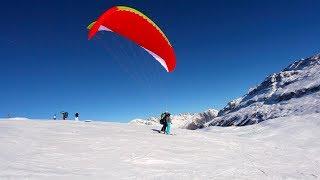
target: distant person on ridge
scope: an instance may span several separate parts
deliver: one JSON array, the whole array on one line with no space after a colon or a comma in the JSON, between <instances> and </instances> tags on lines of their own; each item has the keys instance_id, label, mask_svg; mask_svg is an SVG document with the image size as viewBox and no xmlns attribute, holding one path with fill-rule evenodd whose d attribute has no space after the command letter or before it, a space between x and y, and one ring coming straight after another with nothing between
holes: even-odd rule
<instances>
[{"instance_id":1,"label":"distant person on ridge","mask_svg":"<svg viewBox=\"0 0 320 180\"><path fill-rule=\"evenodd\" d=\"M79 121L79 113L77 113L79 112L75 113L75 121Z\"/></svg>"},{"instance_id":2,"label":"distant person on ridge","mask_svg":"<svg viewBox=\"0 0 320 180\"><path fill-rule=\"evenodd\" d=\"M53 119L54 120L56 120L56 114L54 114Z\"/></svg>"},{"instance_id":3,"label":"distant person on ridge","mask_svg":"<svg viewBox=\"0 0 320 180\"><path fill-rule=\"evenodd\" d=\"M61 112L62 118L62 120L65 120L65 112L63 111Z\"/></svg>"},{"instance_id":4,"label":"distant person on ridge","mask_svg":"<svg viewBox=\"0 0 320 180\"><path fill-rule=\"evenodd\" d=\"M62 119L65 120L68 118L68 112L63 112L65 111L61 112L62 115Z\"/></svg>"}]
</instances>

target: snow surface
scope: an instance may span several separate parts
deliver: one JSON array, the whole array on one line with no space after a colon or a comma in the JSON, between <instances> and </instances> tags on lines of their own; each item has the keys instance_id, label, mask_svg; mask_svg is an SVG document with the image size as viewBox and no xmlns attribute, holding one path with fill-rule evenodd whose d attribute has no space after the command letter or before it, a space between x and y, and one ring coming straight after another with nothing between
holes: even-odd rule
<instances>
[{"instance_id":1,"label":"snow surface","mask_svg":"<svg viewBox=\"0 0 320 180\"><path fill-rule=\"evenodd\" d=\"M182 129L173 129L174 136L160 134L151 129L159 129L159 127L100 122L49 121L19 120L0 120L0 179L114 179L320 179L320 113L307 115L278 118L250 126L236 127L222 127L214 126L207 128L193 131Z\"/></svg>"},{"instance_id":2,"label":"snow surface","mask_svg":"<svg viewBox=\"0 0 320 180\"><path fill-rule=\"evenodd\" d=\"M28 118L22 117L15 117L11 118L7 118L10 120L30 120Z\"/></svg>"}]
</instances>

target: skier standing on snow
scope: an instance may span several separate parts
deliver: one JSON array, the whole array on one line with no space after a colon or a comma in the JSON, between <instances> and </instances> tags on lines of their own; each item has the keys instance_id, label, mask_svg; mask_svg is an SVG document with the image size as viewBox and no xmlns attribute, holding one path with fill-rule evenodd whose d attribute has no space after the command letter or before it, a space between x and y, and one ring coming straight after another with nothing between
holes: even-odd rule
<instances>
[{"instance_id":1,"label":"skier standing on snow","mask_svg":"<svg viewBox=\"0 0 320 180\"><path fill-rule=\"evenodd\" d=\"M170 115L171 115L169 112L166 119L167 125L165 132L167 135L170 135L172 121Z\"/></svg>"},{"instance_id":2,"label":"skier standing on snow","mask_svg":"<svg viewBox=\"0 0 320 180\"><path fill-rule=\"evenodd\" d=\"M166 122L166 118L167 112L163 113L162 112L160 120L160 124L163 125L160 131L160 133L163 132L165 132L167 124Z\"/></svg>"},{"instance_id":3,"label":"skier standing on snow","mask_svg":"<svg viewBox=\"0 0 320 180\"><path fill-rule=\"evenodd\" d=\"M53 119L54 120L56 120L56 114L54 114Z\"/></svg>"},{"instance_id":4,"label":"skier standing on snow","mask_svg":"<svg viewBox=\"0 0 320 180\"><path fill-rule=\"evenodd\" d=\"M160 132L166 133L167 125L168 125L167 120L170 120L170 113L168 112L163 113L161 115L160 124L164 125L163 126Z\"/></svg>"},{"instance_id":5,"label":"skier standing on snow","mask_svg":"<svg viewBox=\"0 0 320 180\"><path fill-rule=\"evenodd\" d=\"M75 121L79 121L79 113L77 113L79 112L75 113Z\"/></svg>"}]
</instances>

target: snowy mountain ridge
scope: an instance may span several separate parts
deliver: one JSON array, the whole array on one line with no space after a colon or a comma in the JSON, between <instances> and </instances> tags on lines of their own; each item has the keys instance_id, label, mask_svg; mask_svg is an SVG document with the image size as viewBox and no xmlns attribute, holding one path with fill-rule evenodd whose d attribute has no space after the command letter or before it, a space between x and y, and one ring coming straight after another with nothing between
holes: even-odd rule
<instances>
[{"instance_id":1,"label":"snowy mountain ridge","mask_svg":"<svg viewBox=\"0 0 320 180\"><path fill-rule=\"evenodd\" d=\"M226 107L219 111L212 109L202 113L188 113L173 116L173 123L176 127L190 129L196 129L211 126L241 126L255 124L270 119L295 115L300 115L316 113L320 113L320 54L318 54L308 58L296 61L278 73L275 73L269 76L260 84L253 88L250 88L249 92L245 95L229 102ZM132 124L154 125L159 124L159 118L151 117L146 120L138 119L129 122Z\"/></svg>"},{"instance_id":2,"label":"snowy mountain ridge","mask_svg":"<svg viewBox=\"0 0 320 180\"><path fill-rule=\"evenodd\" d=\"M218 111L214 109L210 109L206 111L201 113L184 113L177 115L172 115L172 122L174 127L188 129L193 129L191 130L197 129L203 125L204 123L208 122L214 118L218 115ZM141 119L135 119L128 123L131 123L129 124L149 125L159 125L160 117L151 117L145 120Z\"/></svg>"},{"instance_id":3,"label":"snowy mountain ridge","mask_svg":"<svg viewBox=\"0 0 320 180\"><path fill-rule=\"evenodd\" d=\"M204 127L211 126L240 126L258 123L265 120L295 115L301 115L315 113L320 113L320 54L314 56L294 62L286 68L278 73L275 73L269 76L259 85L254 88L250 89L248 93L242 97L239 98L228 103L226 107L219 111L218 116L211 121L205 124Z\"/></svg>"}]
</instances>

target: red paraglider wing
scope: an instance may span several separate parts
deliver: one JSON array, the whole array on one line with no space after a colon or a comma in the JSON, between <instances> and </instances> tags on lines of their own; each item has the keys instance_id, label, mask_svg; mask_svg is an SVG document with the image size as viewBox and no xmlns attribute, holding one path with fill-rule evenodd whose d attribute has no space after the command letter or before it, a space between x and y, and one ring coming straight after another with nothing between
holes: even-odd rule
<instances>
[{"instance_id":1,"label":"red paraglider wing","mask_svg":"<svg viewBox=\"0 0 320 180\"><path fill-rule=\"evenodd\" d=\"M88 27L90 30L88 35L89 39L93 38L97 32L102 30L114 32L131 40L143 48L155 58L168 72L172 72L176 66L176 59L175 55L174 50L168 39L158 26L151 20L146 16L140 12L132 8L127 7L123 6L117 6L108 10L101 15L98 20L94 22L90 25Z\"/></svg>"}]
</instances>

